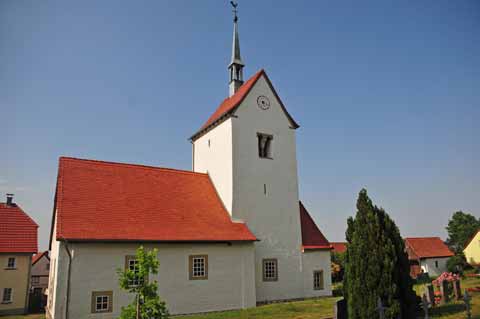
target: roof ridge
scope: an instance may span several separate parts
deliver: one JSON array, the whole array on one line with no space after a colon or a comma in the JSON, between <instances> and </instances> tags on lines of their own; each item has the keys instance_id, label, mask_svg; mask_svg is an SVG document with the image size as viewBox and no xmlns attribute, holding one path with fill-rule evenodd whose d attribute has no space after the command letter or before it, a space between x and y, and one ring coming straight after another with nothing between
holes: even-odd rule
<instances>
[{"instance_id":1,"label":"roof ridge","mask_svg":"<svg viewBox=\"0 0 480 319\"><path fill-rule=\"evenodd\" d=\"M66 160L69 161L74 161L89 162L95 164L110 166L114 166L133 167L150 170L160 170L185 174L196 175L207 176L207 173L196 172L192 171L172 168L154 166L150 165L137 164L120 162L107 161L101 160L89 159L77 158L73 157L61 156L59 160L61 162Z\"/></svg>"},{"instance_id":2,"label":"roof ridge","mask_svg":"<svg viewBox=\"0 0 480 319\"><path fill-rule=\"evenodd\" d=\"M441 238L442 237L436 236L428 236L426 237L406 237L404 238L405 240L410 239L437 239L437 238L443 241Z\"/></svg>"}]
</instances>

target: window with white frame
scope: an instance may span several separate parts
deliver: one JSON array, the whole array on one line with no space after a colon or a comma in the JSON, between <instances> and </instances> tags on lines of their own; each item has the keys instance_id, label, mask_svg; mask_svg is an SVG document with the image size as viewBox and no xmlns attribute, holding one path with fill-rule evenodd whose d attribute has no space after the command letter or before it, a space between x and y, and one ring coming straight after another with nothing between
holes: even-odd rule
<instances>
[{"instance_id":1,"label":"window with white frame","mask_svg":"<svg viewBox=\"0 0 480 319\"><path fill-rule=\"evenodd\" d=\"M208 255L193 255L189 256L189 274L190 280L208 279Z\"/></svg>"},{"instance_id":2,"label":"window with white frame","mask_svg":"<svg viewBox=\"0 0 480 319\"><path fill-rule=\"evenodd\" d=\"M112 312L113 301L112 299L113 295L112 291L96 291L92 292L92 307L91 312L93 313L97 313Z\"/></svg>"},{"instance_id":3,"label":"window with white frame","mask_svg":"<svg viewBox=\"0 0 480 319\"><path fill-rule=\"evenodd\" d=\"M278 279L278 263L277 259L264 259L263 262L263 281L277 281Z\"/></svg>"},{"instance_id":4,"label":"window with white frame","mask_svg":"<svg viewBox=\"0 0 480 319\"><path fill-rule=\"evenodd\" d=\"M143 283L143 279L138 276L138 270L139 272L138 265L138 261L135 256L126 256L126 270L128 270L132 271L135 275L135 277L131 280L129 280L129 286L133 286L131 287L137 286Z\"/></svg>"},{"instance_id":5,"label":"window with white frame","mask_svg":"<svg viewBox=\"0 0 480 319\"><path fill-rule=\"evenodd\" d=\"M3 290L2 303L11 303L13 300L13 289L11 288L4 288Z\"/></svg>"},{"instance_id":6,"label":"window with white frame","mask_svg":"<svg viewBox=\"0 0 480 319\"><path fill-rule=\"evenodd\" d=\"M9 257L7 263L7 268L10 269L15 269L16 263L16 259L13 257Z\"/></svg>"},{"instance_id":7,"label":"window with white frame","mask_svg":"<svg viewBox=\"0 0 480 319\"><path fill-rule=\"evenodd\" d=\"M313 274L313 284L314 290L323 290L324 288L324 281L323 270L315 270Z\"/></svg>"}]
</instances>

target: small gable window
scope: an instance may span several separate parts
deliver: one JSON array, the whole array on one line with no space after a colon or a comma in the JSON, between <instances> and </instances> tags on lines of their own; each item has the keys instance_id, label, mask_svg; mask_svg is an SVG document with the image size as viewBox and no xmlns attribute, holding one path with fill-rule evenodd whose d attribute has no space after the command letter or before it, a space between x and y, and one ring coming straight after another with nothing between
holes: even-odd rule
<instances>
[{"instance_id":1,"label":"small gable window","mask_svg":"<svg viewBox=\"0 0 480 319\"><path fill-rule=\"evenodd\" d=\"M16 259L13 257L9 257L7 263L7 267L5 268L10 269L15 269L16 263Z\"/></svg>"},{"instance_id":2,"label":"small gable window","mask_svg":"<svg viewBox=\"0 0 480 319\"><path fill-rule=\"evenodd\" d=\"M267 158L272 159L272 148L273 136L271 135L261 133L257 133L258 151L260 159L261 158Z\"/></svg>"},{"instance_id":3,"label":"small gable window","mask_svg":"<svg viewBox=\"0 0 480 319\"><path fill-rule=\"evenodd\" d=\"M192 255L190 256L189 257L189 279L192 280L204 280L208 279L208 255Z\"/></svg>"},{"instance_id":4,"label":"small gable window","mask_svg":"<svg viewBox=\"0 0 480 319\"><path fill-rule=\"evenodd\" d=\"M324 288L324 281L323 270L315 270L313 274L313 284L314 290L323 290Z\"/></svg>"},{"instance_id":5,"label":"small gable window","mask_svg":"<svg viewBox=\"0 0 480 319\"><path fill-rule=\"evenodd\" d=\"M277 259L263 259L263 281L278 281L278 263Z\"/></svg>"},{"instance_id":6,"label":"small gable window","mask_svg":"<svg viewBox=\"0 0 480 319\"><path fill-rule=\"evenodd\" d=\"M92 292L92 299L91 312L93 313L97 313L112 312L113 304L113 292L111 291L96 291Z\"/></svg>"}]
</instances>

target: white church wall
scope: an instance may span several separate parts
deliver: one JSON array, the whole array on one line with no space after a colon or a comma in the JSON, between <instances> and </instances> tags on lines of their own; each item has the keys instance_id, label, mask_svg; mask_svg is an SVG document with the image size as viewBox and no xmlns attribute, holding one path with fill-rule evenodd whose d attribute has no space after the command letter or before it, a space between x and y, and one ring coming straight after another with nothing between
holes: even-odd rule
<instances>
[{"instance_id":1,"label":"white church wall","mask_svg":"<svg viewBox=\"0 0 480 319\"><path fill-rule=\"evenodd\" d=\"M193 170L196 172L208 173L227 211L231 214L232 210L232 124L232 120L228 119L207 133L193 142L192 150L193 152Z\"/></svg>"},{"instance_id":2,"label":"white church wall","mask_svg":"<svg viewBox=\"0 0 480 319\"><path fill-rule=\"evenodd\" d=\"M303 271L304 293L305 297L310 297L331 296L332 292L331 283L331 263L330 250L308 250L303 253ZM323 271L323 275L324 289L318 290L314 290L314 281L313 277L314 271L319 271Z\"/></svg>"},{"instance_id":3,"label":"white church wall","mask_svg":"<svg viewBox=\"0 0 480 319\"><path fill-rule=\"evenodd\" d=\"M447 267L446 262L447 264L448 257L432 257L434 258L429 258L421 259L421 268L422 268L424 272L426 272L431 276L438 276L444 272L447 271ZM438 268L437 266L438 263Z\"/></svg>"},{"instance_id":4,"label":"white church wall","mask_svg":"<svg viewBox=\"0 0 480 319\"><path fill-rule=\"evenodd\" d=\"M148 249L157 248L160 265L158 275L151 275L149 280L157 280L161 299L165 301L171 314L180 314L245 308L255 306L254 256L253 243L233 243L229 245L225 243L210 244L143 244ZM70 318L118 318L121 308L131 302L133 297L119 288L117 269L124 269L126 255L134 255L138 244L104 243L74 243L69 245L73 252L74 256L72 264L71 279ZM113 312L101 314L91 314L91 297L92 291L113 291ZM208 280L189 280L189 255L198 255L208 254ZM63 319L62 314L54 318ZM65 280L64 276L58 280Z\"/></svg>"},{"instance_id":5,"label":"white church wall","mask_svg":"<svg viewBox=\"0 0 480 319\"><path fill-rule=\"evenodd\" d=\"M290 128L290 124L278 101L262 75L253 87L235 113L236 117L232 118L233 150L233 217L246 221L248 226L260 241L256 243L256 258L255 265L256 273L257 301L263 301L298 298L303 297L303 279L301 271L301 234L299 212L295 131ZM264 258L278 258L278 281L270 282L263 281L262 262ZM272 150L272 159L260 158L258 152L257 133L273 135ZM269 110L261 110L257 104L257 98L262 95L267 97L271 104Z\"/></svg>"},{"instance_id":6,"label":"white church wall","mask_svg":"<svg viewBox=\"0 0 480 319\"><path fill-rule=\"evenodd\" d=\"M47 305L46 314L47 318L57 318L61 319L64 318L65 311L66 289L66 282L68 257L64 248L63 247L61 242L56 240L56 221L54 219L52 235L53 236L50 251L50 262L49 283L47 293Z\"/></svg>"}]
</instances>

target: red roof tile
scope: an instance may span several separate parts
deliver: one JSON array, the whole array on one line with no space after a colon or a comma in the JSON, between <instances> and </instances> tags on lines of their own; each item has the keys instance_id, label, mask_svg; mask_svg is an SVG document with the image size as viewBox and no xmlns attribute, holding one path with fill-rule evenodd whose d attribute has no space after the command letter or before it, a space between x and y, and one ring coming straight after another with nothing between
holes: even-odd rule
<instances>
[{"instance_id":1,"label":"red roof tile","mask_svg":"<svg viewBox=\"0 0 480 319\"><path fill-rule=\"evenodd\" d=\"M339 253L344 253L347 249L347 243L345 242L331 242L332 248L333 246L333 251Z\"/></svg>"},{"instance_id":2,"label":"red roof tile","mask_svg":"<svg viewBox=\"0 0 480 319\"><path fill-rule=\"evenodd\" d=\"M302 243L303 249L331 249L332 247L328 241L319 229L310 215L302 203L303 202L299 202L302 239Z\"/></svg>"},{"instance_id":3,"label":"red roof tile","mask_svg":"<svg viewBox=\"0 0 480 319\"><path fill-rule=\"evenodd\" d=\"M427 258L436 257L449 257L454 255L439 237L419 237L415 238L405 238L405 243L409 257L409 259Z\"/></svg>"},{"instance_id":4,"label":"red roof tile","mask_svg":"<svg viewBox=\"0 0 480 319\"><path fill-rule=\"evenodd\" d=\"M0 203L0 253L36 253L38 248L37 239L37 230L38 226L19 206L15 204L11 206L4 203Z\"/></svg>"},{"instance_id":5,"label":"red roof tile","mask_svg":"<svg viewBox=\"0 0 480 319\"><path fill-rule=\"evenodd\" d=\"M46 256L49 260L48 251L42 251L44 252L40 252L36 254L32 257L32 265L33 265L38 261L44 256Z\"/></svg>"},{"instance_id":6,"label":"red roof tile","mask_svg":"<svg viewBox=\"0 0 480 319\"><path fill-rule=\"evenodd\" d=\"M121 241L252 241L256 239L244 223L233 223L219 198L208 175L186 171L137 165L106 162L62 157L59 162L56 197L57 223L56 239L80 240Z\"/></svg>"},{"instance_id":7,"label":"red roof tile","mask_svg":"<svg viewBox=\"0 0 480 319\"><path fill-rule=\"evenodd\" d=\"M225 99L199 130L190 139L194 139L198 136L205 130L216 123L220 120L225 116L233 113L234 111L240 104L244 99L261 76L264 75L270 87L280 103L283 110L292 124L292 127L298 128L299 126L293 119L287 111L273 87L265 71L262 69L256 73L242 85L234 95L230 97Z\"/></svg>"}]
</instances>

